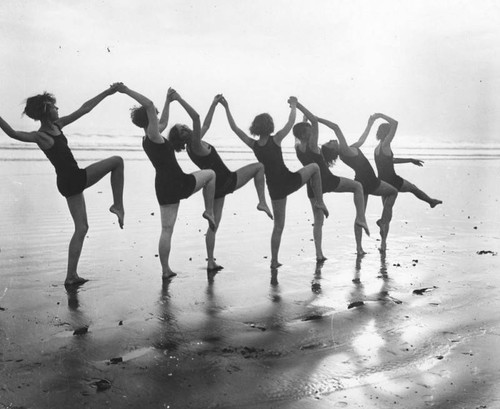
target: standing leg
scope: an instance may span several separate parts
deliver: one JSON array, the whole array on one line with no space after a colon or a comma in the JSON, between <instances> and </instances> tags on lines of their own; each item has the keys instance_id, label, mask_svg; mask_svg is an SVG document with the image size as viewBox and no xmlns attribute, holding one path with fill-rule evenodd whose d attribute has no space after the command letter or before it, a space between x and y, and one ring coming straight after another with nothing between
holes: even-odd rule
<instances>
[{"instance_id":1,"label":"standing leg","mask_svg":"<svg viewBox=\"0 0 500 409\"><path fill-rule=\"evenodd\" d=\"M286 214L286 206L287 198L277 200L272 200L272 204L274 217L274 225L271 238L271 268L276 269L282 265L278 260L278 256L281 240L282 234L284 229Z\"/></svg>"},{"instance_id":2,"label":"standing leg","mask_svg":"<svg viewBox=\"0 0 500 409\"><path fill-rule=\"evenodd\" d=\"M79 285L84 283L88 280L78 276L77 269L85 237L88 231L89 226L88 225L85 201L83 194L82 193L68 197L67 200L68 206L75 226L75 230L69 244L68 255L67 275L65 281L65 285Z\"/></svg>"},{"instance_id":3,"label":"standing leg","mask_svg":"<svg viewBox=\"0 0 500 409\"><path fill-rule=\"evenodd\" d=\"M326 258L323 253L322 248L322 231L324 220L324 215L322 211L318 209L315 205L315 199L310 198L310 200L314 217L313 235L316 253L316 259L318 263L325 262Z\"/></svg>"},{"instance_id":4,"label":"standing leg","mask_svg":"<svg viewBox=\"0 0 500 409\"><path fill-rule=\"evenodd\" d=\"M212 170L202 170L191 173L196 178L196 183L193 194L203 188L203 193L205 209L202 216L208 221L210 229L215 230L214 207L215 181L216 179L215 172Z\"/></svg>"},{"instance_id":5,"label":"standing leg","mask_svg":"<svg viewBox=\"0 0 500 409\"><path fill-rule=\"evenodd\" d=\"M246 184L250 179L254 179L255 186L257 193L259 202L257 206L257 210L263 211L273 220L273 216L267 204L265 194L265 185L264 166L260 163L254 163L245 166L241 168L236 171L237 175L237 183L235 189L236 190L240 188Z\"/></svg>"},{"instance_id":6,"label":"standing leg","mask_svg":"<svg viewBox=\"0 0 500 409\"><path fill-rule=\"evenodd\" d=\"M362 229L363 229L361 225L355 223L354 228L355 238L357 250L357 255L362 255L366 254L366 253L362 247ZM363 197L364 202L364 206L365 212L367 207L368 195L367 194L364 194L364 199Z\"/></svg>"},{"instance_id":7,"label":"standing leg","mask_svg":"<svg viewBox=\"0 0 500 409\"><path fill-rule=\"evenodd\" d=\"M179 203L160 206L161 220L161 233L159 241L159 252L160 262L162 266L162 280L168 279L176 275L171 269L169 265L169 258L171 247L171 242L174 226L177 218Z\"/></svg>"},{"instance_id":8,"label":"standing leg","mask_svg":"<svg viewBox=\"0 0 500 409\"><path fill-rule=\"evenodd\" d=\"M323 195L321 177L319 166L315 163L311 163L302 168L297 172L301 175L302 181L302 186L310 180L316 201L315 206L317 207L324 213L325 217L329 216L328 210L323 200Z\"/></svg>"},{"instance_id":9,"label":"standing leg","mask_svg":"<svg viewBox=\"0 0 500 409\"><path fill-rule=\"evenodd\" d=\"M223 267L216 264L214 256L214 252L216 236L217 231L221 220L222 214L225 198L223 197L214 200L214 209L215 225L215 229L208 228L206 234L205 238L207 253L207 270L212 271L217 271L223 269Z\"/></svg>"},{"instance_id":10,"label":"standing leg","mask_svg":"<svg viewBox=\"0 0 500 409\"><path fill-rule=\"evenodd\" d=\"M109 209L109 211L117 215L120 228L123 228L124 216L123 198L124 176L124 166L123 159L118 156L114 156L95 163L86 168L87 176L87 187L92 186L100 180L107 174L111 172L111 184L113 196L113 204Z\"/></svg>"},{"instance_id":11,"label":"standing leg","mask_svg":"<svg viewBox=\"0 0 500 409\"><path fill-rule=\"evenodd\" d=\"M401 187L400 192L409 192L413 194L419 199L428 203L432 209L433 208L438 204L442 204L442 201L437 199L430 198L426 193L421 190L415 185L411 183L406 180L404 180L403 184Z\"/></svg>"},{"instance_id":12,"label":"standing leg","mask_svg":"<svg viewBox=\"0 0 500 409\"><path fill-rule=\"evenodd\" d=\"M381 242L380 251L385 253L386 249L386 242L392 217L392 211L398 192L394 187L386 182L382 181L380 185L372 194L378 196L382 196L383 209L381 218L376 222L380 229L381 238Z\"/></svg>"}]
</instances>

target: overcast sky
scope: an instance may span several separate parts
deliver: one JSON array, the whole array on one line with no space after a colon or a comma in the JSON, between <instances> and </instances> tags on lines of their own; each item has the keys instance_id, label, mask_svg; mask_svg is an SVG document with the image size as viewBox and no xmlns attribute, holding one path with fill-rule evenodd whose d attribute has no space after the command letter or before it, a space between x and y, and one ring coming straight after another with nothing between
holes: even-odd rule
<instances>
[{"instance_id":1,"label":"overcast sky","mask_svg":"<svg viewBox=\"0 0 500 409\"><path fill-rule=\"evenodd\" d=\"M33 124L21 115L24 98L46 90L56 94L61 114L67 114L115 81L120 81L153 99L161 110L168 86L173 87L203 115L216 93L223 93L231 104L236 121L245 130L256 113L269 112L279 127L288 115L287 97L294 95L316 114L337 121L351 141L359 135L372 112L383 112L400 121L398 137L418 137L444 142L482 141L486 143L500 142L500 1L447 0L412 1L396 0L182 0L176 1L100 0L71 1L61 0L2 0L0 4L0 114L13 125L26 130L33 129ZM71 126L73 132L138 132L128 121L128 108L134 104L123 95L111 97L85 119ZM227 133L227 129L222 112L216 112L215 127ZM175 107L174 120L186 120L185 115Z\"/></svg>"}]
</instances>

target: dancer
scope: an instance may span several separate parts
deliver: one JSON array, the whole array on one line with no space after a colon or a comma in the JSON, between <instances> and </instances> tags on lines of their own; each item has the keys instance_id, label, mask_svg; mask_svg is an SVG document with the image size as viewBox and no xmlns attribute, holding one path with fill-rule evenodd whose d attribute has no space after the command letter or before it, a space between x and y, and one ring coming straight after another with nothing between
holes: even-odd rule
<instances>
[{"instance_id":1,"label":"dancer","mask_svg":"<svg viewBox=\"0 0 500 409\"><path fill-rule=\"evenodd\" d=\"M59 117L55 96L46 92L27 99L24 114L36 121L40 121L41 125L38 131L26 132L14 130L0 117L0 127L8 136L21 142L36 143L44 153L55 168L57 179L57 187L59 191L66 199L74 224L75 229L69 244L67 272L65 282L65 286L77 286L89 281L78 275L77 268L86 234L89 228L83 191L103 178L106 174L111 173L111 185L113 196L113 203L109 210L117 216L120 228L123 228L124 216L123 199L124 167L122 158L117 155L92 164L83 169L79 167L68 145L68 141L61 129L72 123L91 111L106 97L113 94L117 91L117 84L113 84L109 88L83 104L79 109L67 116Z\"/></svg>"},{"instance_id":2,"label":"dancer","mask_svg":"<svg viewBox=\"0 0 500 409\"><path fill-rule=\"evenodd\" d=\"M210 273L224 268L215 262L214 253L216 233L221 220L225 197L240 188L253 178L258 198L257 210L263 211L272 219L272 214L266 202L265 189L264 166L260 163L254 163L243 167L234 172L230 171L223 162L214 146L202 140L210 127L217 104L222 96L218 94L213 100L202 126L201 132L195 133L185 125L176 124L170 132L169 139L177 153L185 148L192 161L201 169L212 169L216 175L216 180L214 202L215 229L208 229L206 235L207 263L207 269ZM188 113L198 115L186 102L185 107Z\"/></svg>"},{"instance_id":3,"label":"dancer","mask_svg":"<svg viewBox=\"0 0 500 409\"><path fill-rule=\"evenodd\" d=\"M250 133L258 137L257 141L250 137L236 125L226 100L223 96L220 100L225 109L230 127L240 139L252 149L259 162L263 164L265 168L266 181L272 202L274 218L274 226L271 238L271 268L276 269L282 265L278 260L279 249L285 222L287 196L297 190L311 179L315 201L314 205L328 217L328 211L323 201L320 170L317 164L310 164L293 173L285 166L282 153L281 143L290 131L295 121L297 100L295 97L290 97L288 101L290 105L290 112L288 121L284 128L273 135L274 129L274 124L270 115L265 113L256 116L250 128Z\"/></svg>"},{"instance_id":4,"label":"dancer","mask_svg":"<svg viewBox=\"0 0 500 409\"><path fill-rule=\"evenodd\" d=\"M322 187L323 193L332 192L352 192L356 211L354 226L361 226L369 236L369 232L365 217L365 208L363 190L361 183L347 178L337 176L331 173L328 166L325 161L318 146L318 119L306 108L301 103L297 103L297 109L301 111L304 115L304 121L294 125L293 129L293 133L297 141L295 148L297 156L300 161L304 166L315 162L319 167L321 174ZM307 192L308 196L311 201L314 217L313 234L316 251L317 262L322 262L326 260L322 250L322 230L324 219L323 213L314 206L312 186L310 182L307 183Z\"/></svg>"},{"instance_id":5,"label":"dancer","mask_svg":"<svg viewBox=\"0 0 500 409\"><path fill-rule=\"evenodd\" d=\"M145 131L142 144L144 150L156 170L155 185L156 194L160 207L162 229L159 241L159 254L162 267L162 279L167 280L177 275L170 267L169 262L172 235L178 212L180 200L190 197L194 193L203 188L205 210L202 216L207 220L211 229L215 230L215 225L213 209L213 202L215 187L215 173L209 169L186 174L182 170L177 161L172 143L160 134L167 128L169 113L169 106L172 101L177 101L184 107L191 117L193 122L193 133L200 133L200 118L174 90L169 89L163 111L159 121L157 115L157 111L152 101L122 84L117 87L119 92L127 95L136 100L142 106L133 108L131 112L131 118L133 123Z\"/></svg>"},{"instance_id":6,"label":"dancer","mask_svg":"<svg viewBox=\"0 0 500 409\"><path fill-rule=\"evenodd\" d=\"M355 171L355 181L359 181L363 187L365 210L369 194L382 197L383 209L381 218L376 222L380 229L381 241L380 252L386 252L386 243L390 222L392 218L392 209L397 197L397 191L394 187L387 183L378 179L371 165L360 149L360 148L365 141L374 123L374 119L372 115L368 121L366 128L358 141L349 146L343 134L338 125L322 118L318 118L318 122L324 124L335 132L338 141L332 140L327 143L322 145L321 151L325 160L328 165L332 165L335 160L339 156L341 160ZM362 227L359 225L355 225L355 236L358 254L366 254L362 247Z\"/></svg>"},{"instance_id":7,"label":"dancer","mask_svg":"<svg viewBox=\"0 0 500 409\"><path fill-rule=\"evenodd\" d=\"M374 119L383 119L385 122L379 125L376 135L377 140L379 140L379 144L375 149L374 156L379 178L395 187L400 192L411 192L419 199L426 202L433 208L437 205L442 203L442 201L430 197L416 186L408 181L397 175L394 169L394 164L409 163L419 166L423 166L423 161L410 158L394 158L391 147L391 143L397 130L398 122L384 114L378 113L373 115Z\"/></svg>"}]
</instances>

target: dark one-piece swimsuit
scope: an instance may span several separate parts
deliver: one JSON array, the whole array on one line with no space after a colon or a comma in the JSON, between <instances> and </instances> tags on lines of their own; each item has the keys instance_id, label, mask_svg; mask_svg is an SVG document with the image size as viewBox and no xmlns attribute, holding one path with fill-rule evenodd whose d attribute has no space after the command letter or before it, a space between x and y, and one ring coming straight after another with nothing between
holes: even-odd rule
<instances>
[{"instance_id":1,"label":"dark one-piece swimsuit","mask_svg":"<svg viewBox=\"0 0 500 409\"><path fill-rule=\"evenodd\" d=\"M258 161L264 165L265 171L266 181L271 199L276 200L283 199L300 188L302 184L302 178L298 172L292 172L285 166L281 147L276 144L271 135L264 146L260 146L256 140L252 148Z\"/></svg>"},{"instance_id":2,"label":"dark one-piece swimsuit","mask_svg":"<svg viewBox=\"0 0 500 409\"><path fill-rule=\"evenodd\" d=\"M164 143L154 143L146 135L143 139L142 145L145 152L156 170L155 183L155 188L157 199L160 205L176 204L182 199L189 197L193 192L196 185L196 180L193 175L184 173L178 164L173 146L167 139L163 138Z\"/></svg>"},{"instance_id":3,"label":"dark one-piece swimsuit","mask_svg":"<svg viewBox=\"0 0 500 409\"><path fill-rule=\"evenodd\" d=\"M68 141L58 124L55 124L61 133L57 135L53 135L46 132L43 132L52 138L54 142L53 146L46 150L42 150L54 167L57 175L57 187L59 192L65 197L69 197L83 192L86 187L87 181L87 174L86 170L79 167L68 145Z\"/></svg>"},{"instance_id":4,"label":"dark one-piece swimsuit","mask_svg":"<svg viewBox=\"0 0 500 409\"><path fill-rule=\"evenodd\" d=\"M186 147L187 152L191 160L201 169L210 169L214 171L216 175L215 199L221 198L234 192L237 182L237 176L236 172L232 172L227 168L213 145L207 144L210 150L209 154L204 156L197 155L191 150L189 146Z\"/></svg>"},{"instance_id":5,"label":"dark one-piece swimsuit","mask_svg":"<svg viewBox=\"0 0 500 409\"><path fill-rule=\"evenodd\" d=\"M405 180L395 173L393 160L394 156L392 150L390 155L384 154L381 147L378 152L376 151L374 156L379 178L395 187L399 192Z\"/></svg>"},{"instance_id":6,"label":"dark one-piece swimsuit","mask_svg":"<svg viewBox=\"0 0 500 409\"><path fill-rule=\"evenodd\" d=\"M311 150L309 146L307 146L305 152L301 151L297 145L296 148L296 153L299 160L303 166L313 163L315 163L319 166L320 170L322 185L323 193L334 192L338 186L340 182L340 177L332 174L321 153L317 153ZM312 182L308 180L307 187L307 193L309 198L313 198L314 196L312 186Z\"/></svg>"},{"instance_id":7,"label":"dark one-piece swimsuit","mask_svg":"<svg viewBox=\"0 0 500 409\"><path fill-rule=\"evenodd\" d=\"M358 151L356 156L351 156L341 155L340 157L343 162L348 166L352 168L355 172L355 180L361 183L365 194L372 194L380 185L381 181L376 175L371 165L368 160L359 148L354 148Z\"/></svg>"}]
</instances>

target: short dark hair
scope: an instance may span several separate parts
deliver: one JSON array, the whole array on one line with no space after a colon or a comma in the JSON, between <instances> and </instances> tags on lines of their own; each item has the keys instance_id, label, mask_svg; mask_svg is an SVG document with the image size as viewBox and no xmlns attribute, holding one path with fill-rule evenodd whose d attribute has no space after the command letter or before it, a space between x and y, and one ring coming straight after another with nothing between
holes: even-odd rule
<instances>
[{"instance_id":1,"label":"short dark hair","mask_svg":"<svg viewBox=\"0 0 500 409\"><path fill-rule=\"evenodd\" d=\"M145 129L147 128L149 124L149 120L147 114L146 108L143 106L136 106L130 109L130 113L131 119L133 124L141 128Z\"/></svg>"},{"instance_id":2,"label":"short dark hair","mask_svg":"<svg viewBox=\"0 0 500 409\"><path fill-rule=\"evenodd\" d=\"M180 127L183 125L177 124L170 129L168 139L172 145L175 151L179 152L186 148L185 147L187 142L187 140L182 134L180 131ZM190 129L189 132L193 132Z\"/></svg>"},{"instance_id":3,"label":"short dark hair","mask_svg":"<svg viewBox=\"0 0 500 409\"><path fill-rule=\"evenodd\" d=\"M335 148L328 146L327 147L324 143L321 147L321 153L325 161L329 167L333 166L333 165L338 157L338 150Z\"/></svg>"},{"instance_id":4,"label":"short dark hair","mask_svg":"<svg viewBox=\"0 0 500 409\"><path fill-rule=\"evenodd\" d=\"M296 124L295 124L293 128L293 134L297 139L301 140L303 136L305 129L310 128L311 128L311 124L307 122L300 122Z\"/></svg>"},{"instance_id":5,"label":"short dark hair","mask_svg":"<svg viewBox=\"0 0 500 409\"><path fill-rule=\"evenodd\" d=\"M391 126L389 123L384 123L380 124L377 130L376 136L377 140L383 140L388 134L390 130Z\"/></svg>"},{"instance_id":6,"label":"short dark hair","mask_svg":"<svg viewBox=\"0 0 500 409\"><path fill-rule=\"evenodd\" d=\"M48 117L47 105L54 104L56 103L56 98L51 94L47 92L42 93L35 96L29 97L26 101L26 105L23 113L35 121L39 121Z\"/></svg>"},{"instance_id":7,"label":"short dark hair","mask_svg":"<svg viewBox=\"0 0 500 409\"><path fill-rule=\"evenodd\" d=\"M259 136L264 135L272 134L274 131L274 123L272 118L268 113L264 113L256 116L253 121L249 129L251 134Z\"/></svg>"}]
</instances>

